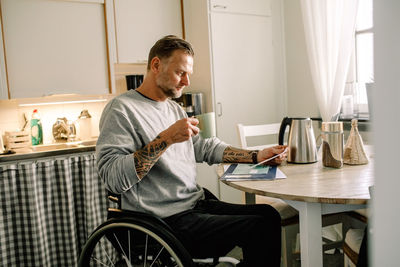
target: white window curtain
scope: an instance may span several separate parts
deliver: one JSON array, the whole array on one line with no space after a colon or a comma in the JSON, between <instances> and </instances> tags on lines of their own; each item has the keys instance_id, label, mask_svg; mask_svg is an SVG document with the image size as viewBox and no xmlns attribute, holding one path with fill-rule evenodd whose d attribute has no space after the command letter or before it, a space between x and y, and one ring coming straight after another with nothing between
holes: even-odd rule
<instances>
[{"instance_id":1,"label":"white window curtain","mask_svg":"<svg viewBox=\"0 0 400 267\"><path fill-rule=\"evenodd\" d=\"M337 120L339 113L346 80L348 71L353 43L358 0L301 0L301 6L308 54L313 82L319 108L323 121L333 121Z\"/></svg>"}]
</instances>

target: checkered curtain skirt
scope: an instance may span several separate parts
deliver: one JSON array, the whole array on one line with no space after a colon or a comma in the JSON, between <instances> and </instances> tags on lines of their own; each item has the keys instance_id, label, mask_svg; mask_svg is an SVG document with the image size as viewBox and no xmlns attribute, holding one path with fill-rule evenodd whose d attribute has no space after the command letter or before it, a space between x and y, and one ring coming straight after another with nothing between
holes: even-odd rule
<instances>
[{"instance_id":1,"label":"checkered curtain skirt","mask_svg":"<svg viewBox=\"0 0 400 267\"><path fill-rule=\"evenodd\" d=\"M24 162L0 166L0 266L76 266L81 249L92 231L100 224L106 220L107 214L107 194L103 185L98 176L94 153L37 161Z\"/></svg>"}]
</instances>

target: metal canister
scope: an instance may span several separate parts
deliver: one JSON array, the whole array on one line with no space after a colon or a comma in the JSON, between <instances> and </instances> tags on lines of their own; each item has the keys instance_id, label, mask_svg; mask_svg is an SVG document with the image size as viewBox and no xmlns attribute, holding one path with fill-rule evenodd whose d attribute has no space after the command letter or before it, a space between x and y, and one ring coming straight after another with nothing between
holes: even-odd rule
<instances>
[{"instance_id":1,"label":"metal canister","mask_svg":"<svg viewBox=\"0 0 400 267\"><path fill-rule=\"evenodd\" d=\"M184 107L189 108L187 107L192 107L191 109L192 115L198 115L204 113L205 109L204 110L203 93L187 92L182 95L182 98Z\"/></svg>"},{"instance_id":2,"label":"metal canister","mask_svg":"<svg viewBox=\"0 0 400 267\"><path fill-rule=\"evenodd\" d=\"M322 161L324 166L326 167L341 168L343 165L344 136L343 129L343 122L322 122L321 132L322 142Z\"/></svg>"}]
</instances>

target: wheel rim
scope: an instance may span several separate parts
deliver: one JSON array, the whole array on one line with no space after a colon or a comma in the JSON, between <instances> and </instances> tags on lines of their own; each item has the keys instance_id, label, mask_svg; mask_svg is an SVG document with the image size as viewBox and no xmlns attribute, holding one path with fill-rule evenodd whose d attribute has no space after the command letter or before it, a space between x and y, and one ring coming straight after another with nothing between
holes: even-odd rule
<instances>
[{"instance_id":1,"label":"wheel rim","mask_svg":"<svg viewBox=\"0 0 400 267\"><path fill-rule=\"evenodd\" d=\"M167 266L176 267L174 266L184 267L183 263L172 247L168 244L160 234L157 234L145 227L139 225L128 223L120 222L106 225L94 232L85 246L82 252L79 262L79 266L127 266L132 267L143 266L150 267Z\"/></svg>"}]
</instances>

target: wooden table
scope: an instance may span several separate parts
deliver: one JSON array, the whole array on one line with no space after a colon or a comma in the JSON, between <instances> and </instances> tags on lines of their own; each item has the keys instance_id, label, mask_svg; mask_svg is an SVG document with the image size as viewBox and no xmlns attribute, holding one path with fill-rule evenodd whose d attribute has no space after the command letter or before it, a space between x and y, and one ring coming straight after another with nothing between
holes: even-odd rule
<instances>
[{"instance_id":1,"label":"wooden table","mask_svg":"<svg viewBox=\"0 0 400 267\"><path fill-rule=\"evenodd\" d=\"M365 208L368 200L370 199L369 188L373 183L373 157L369 156L370 164L353 166L345 165L342 169L327 168L322 165L321 158L317 163L309 164L286 164L279 167L286 174L287 178L268 181L241 181L235 182L229 181L225 181L226 184L242 191L246 192L246 202L254 202L255 194L283 199L287 203L295 208L299 211L300 229L301 261L302 266L316 267L317 266L323 266L322 253L321 219L322 215Z\"/></svg>"}]
</instances>

